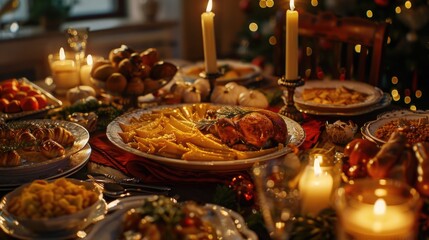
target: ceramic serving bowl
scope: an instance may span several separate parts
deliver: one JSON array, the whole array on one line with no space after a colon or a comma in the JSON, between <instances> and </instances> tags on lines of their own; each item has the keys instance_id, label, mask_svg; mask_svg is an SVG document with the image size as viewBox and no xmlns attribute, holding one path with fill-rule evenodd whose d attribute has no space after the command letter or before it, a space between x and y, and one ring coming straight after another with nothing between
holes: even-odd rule
<instances>
[{"instance_id":1,"label":"ceramic serving bowl","mask_svg":"<svg viewBox=\"0 0 429 240\"><path fill-rule=\"evenodd\" d=\"M31 202L35 195L27 194L22 194L33 182L21 186L4 196L0 204L2 211L2 215L7 221L22 225L23 227L32 232L40 234L43 233L68 232L75 232L81 229L86 223L91 216L97 209L97 207L102 199L102 193L100 189L92 183L74 179L64 178L68 183L74 184L73 190L70 190L69 185L62 188L70 191L70 196L73 195L77 197L72 199L68 197L61 198L57 200L53 201L52 208L64 207L67 198L71 205L72 201L80 201L82 205L85 201L89 201L88 206L73 213L63 215L54 217L31 217L33 218L18 216L14 214L17 211L12 210L14 204L15 208L17 205L13 203L17 198L26 198L26 201L19 201L18 207L22 208L24 204ZM91 198L83 194L84 191L91 191ZM50 192L39 195L49 198ZM48 181L46 182L51 183L57 180ZM39 208L46 208L46 206L39 206ZM31 208L27 208L28 211Z\"/></svg>"}]
</instances>

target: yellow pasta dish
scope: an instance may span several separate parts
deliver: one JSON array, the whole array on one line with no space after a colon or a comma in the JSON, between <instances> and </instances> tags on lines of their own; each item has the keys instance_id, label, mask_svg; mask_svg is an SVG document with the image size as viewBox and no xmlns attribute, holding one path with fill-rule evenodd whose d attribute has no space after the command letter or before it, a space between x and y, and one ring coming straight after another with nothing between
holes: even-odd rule
<instances>
[{"instance_id":1,"label":"yellow pasta dish","mask_svg":"<svg viewBox=\"0 0 429 240\"><path fill-rule=\"evenodd\" d=\"M287 143L288 130L284 119L277 114L266 110L235 107L224 107L207 104L194 104L168 108L159 109L139 115L119 124L122 131L118 133L124 143L133 148L143 152L171 158L187 160L196 160L219 161L253 158L275 152L284 147Z\"/></svg>"}]
</instances>

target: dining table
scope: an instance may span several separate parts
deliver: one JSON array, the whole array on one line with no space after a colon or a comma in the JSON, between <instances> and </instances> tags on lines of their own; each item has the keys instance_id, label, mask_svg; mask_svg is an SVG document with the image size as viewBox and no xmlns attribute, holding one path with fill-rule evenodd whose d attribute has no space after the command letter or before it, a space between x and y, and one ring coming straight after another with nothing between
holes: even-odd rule
<instances>
[{"instance_id":1,"label":"dining table","mask_svg":"<svg viewBox=\"0 0 429 240\"><path fill-rule=\"evenodd\" d=\"M69 178L87 180L91 177L99 177L109 179L131 181L138 184L145 184L170 188L170 191L162 193L179 201L193 201L201 203L225 204L242 214L246 221L250 219L249 223L260 239L268 239L269 236L262 219L258 212L258 207L251 168L233 171L214 171L206 170L202 171L185 169L178 169L171 166L136 155L119 148L110 141L104 129L91 131L88 143L91 149L86 163L78 170L67 176ZM376 119L381 114L404 109L391 103L387 106L366 113L354 115L320 115L303 112L303 121L299 123L305 133L305 138L302 144L294 150L296 154L309 150L315 147L329 149L335 148L335 152L343 152L345 145L336 144L331 141L326 131L326 123L332 123L338 120L346 122L353 121L359 129L353 138L363 138L359 130L367 122ZM241 196L243 190L253 192L252 198L246 199L240 199L232 203L226 199L228 191L235 193L235 197ZM276 112L283 106L284 102L278 102L274 105L269 106L268 110ZM269 86L273 88L280 88L270 79L270 84L256 83L255 87ZM0 239L16 239L0 230ZM0 191L1 197L13 189ZM108 202L114 200L114 198L105 197ZM62 98L62 99L67 106L67 100ZM156 102L157 105L166 103ZM254 216L253 221L249 216Z\"/></svg>"}]
</instances>

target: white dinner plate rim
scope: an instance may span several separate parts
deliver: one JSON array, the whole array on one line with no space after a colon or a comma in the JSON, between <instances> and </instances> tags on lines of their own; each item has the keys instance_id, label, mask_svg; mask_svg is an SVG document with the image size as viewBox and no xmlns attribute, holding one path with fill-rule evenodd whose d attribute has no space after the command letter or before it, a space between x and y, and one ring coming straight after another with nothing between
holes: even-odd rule
<instances>
[{"instance_id":1,"label":"white dinner plate rim","mask_svg":"<svg viewBox=\"0 0 429 240\"><path fill-rule=\"evenodd\" d=\"M124 143L118 134L118 132L122 131L119 126L119 122L125 122L130 118L144 113L148 113L152 111L167 108L175 108L193 104L177 104L173 105L166 105L145 109L140 109L122 115L113 120L107 127L106 134L109 140L115 145L121 149L139 156L154 160L165 165L177 167L182 169L195 170L222 171L227 171L244 170L250 168L254 163L267 161L268 160L283 156L291 152L292 150L289 146L285 146L281 149L273 153L258 157L240 160L222 161L188 161L179 159L169 158L152 154L145 153L131 147ZM301 125L293 120L279 114L285 121L287 125L289 142L287 143L298 147L305 141L305 132Z\"/></svg>"},{"instance_id":2,"label":"white dinner plate rim","mask_svg":"<svg viewBox=\"0 0 429 240\"><path fill-rule=\"evenodd\" d=\"M0 191L6 191L11 190L21 185L29 182L36 179L44 179L49 180L69 176L79 171L89 161L92 150L88 142L84 148L73 154L69 158L66 165L59 169L58 168L58 172L48 172L33 176L25 180L15 179L12 178L8 183L0 182ZM10 182L12 181L17 180L13 183Z\"/></svg>"},{"instance_id":3,"label":"white dinner plate rim","mask_svg":"<svg viewBox=\"0 0 429 240\"><path fill-rule=\"evenodd\" d=\"M308 107L329 110L335 110L337 111L343 109L343 110L357 108L372 105L380 101L383 96L383 92L378 88L370 85L366 83L352 80L343 80L345 81L337 80L307 80L303 86L297 87L295 91L294 98L295 103ZM334 104L325 104L315 103L310 101L306 101L302 98L302 94L305 89L314 88L336 88L342 86L364 93L369 94L368 98L364 101L360 103L344 105Z\"/></svg>"}]
</instances>

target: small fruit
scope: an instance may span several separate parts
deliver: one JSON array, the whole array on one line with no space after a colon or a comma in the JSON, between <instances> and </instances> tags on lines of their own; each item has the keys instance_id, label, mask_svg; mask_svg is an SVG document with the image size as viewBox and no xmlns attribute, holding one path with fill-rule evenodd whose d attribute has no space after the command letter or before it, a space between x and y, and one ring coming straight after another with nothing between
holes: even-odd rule
<instances>
[{"instance_id":1,"label":"small fruit","mask_svg":"<svg viewBox=\"0 0 429 240\"><path fill-rule=\"evenodd\" d=\"M133 69L134 66L132 64L129 59L124 59L119 63L118 68L118 72L120 73L127 78L131 78Z\"/></svg>"},{"instance_id":2,"label":"small fruit","mask_svg":"<svg viewBox=\"0 0 429 240\"><path fill-rule=\"evenodd\" d=\"M37 99L33 96L28 96L30 97L25 97L21 102L21 109L24 111L32 111L37 110L39 109L39 105Z\"/></svg>"},{"instance_id":3,"label":"small fruit","mask_svg":"<svg viewBox=\"0 0 429 240\"><path fill-rule=\"evenodd\" d=\"M34 96L38 102L39 106L39 109L42 109L46 107L47 105L47 97L46 99L45 95L39 94L38 95L34 95Z\"/></svg>"},{"instance_id":4,"label":"small fruit","mask_svg":"<svg viewBox=\"0 0 429 240\"><path fill-rule=\"evenodd\" d=\"M113 93L117 93L119 94L123 92L127 86L127 79L120 73L114 73L107 79L106 84L106 90L107 90Z\"/></svg>"},{"instance_id":5,"label":"small fruit","mask_svg":"<svg viewBox=\"0 0 429 240\"><path fill-rule=\"evenodd\" d=\"M13 85L9 86L3 86L2 94L6 94L10 93L14 95L19 91L19 87L18 89L17 85Z\"/></svg>"},{"instance_id":6,"label":"small fruit","mask_svg":"<svg viewBox=\"0 0 429 240\"><path fill-rule=\"evenodd\" d=\"M344 150L344 154L349 157L349 162L351 166L357 165L360 163L366 164L370 158L374 157L377 153L379 149L375 143L369 140L365 139L355 139L353 140L347 144Z\"/></svg>"},{"instance_id":7,"label":"small fruit","mask_svg":"<svg viewBox=\"0 0 429 240\"><path fill-rule=\"evenodd\" d=\"M14 99L14 94L10 93L6 93L8 94L2 94L1 97L6 99L10 101Z\"/></svg>"},{"instance_id":8,"label":"small fruit","mask_svg":"<svg viewBox=\"0 0 429 240\"><path fill-rule=\"evenodd\" d=\"M22 111L20 104L20 101L16 100L13 100L6 106L5 111L7 113L17 113Z\"/></svg>"},{"instance_id":9,"label":"small fruit","mask_svg":"<svg viewBox=\"0 0 429 240\"><path fill-rule=\"evenodd\" d=\"M144 90L145 87L143 82L141 78L135 77L130 80L130 81L127 85L125 91L126 94L131 95L139 95L143 94Z\"/></svg>"},{"instance_id":10,"label":"small fruit","mask_svg":"<svg viewBox=\"0 0 429 240\"><path fill-rule=\"evenodd\" d=\"M4 98L0 98L0 111L3 112L4 112L6 107L9 103L9 100L8 100Z\"/></svg>"},{"instance_id":11,"label":"small fruit","mask_svg":"<svg viewBox=\"0 0 429 240\"><path fill-rule=\"evenodd\" d=\"M110 65L111 63L107 60L98 60L100 61L96 61L93 65L91 69L90 75L93 76L94 74L95 69L96 69L104 65Z\"/></svg>"},{"instance_id":12,"label":"small fruit","mask_svg":"<svg viewBox=\"0 0 429 240\"><path fill-rule=\"evenodd\" d=\"M159 61L160 57L158 52L157 49L153 48L149 48L140 54L142 64L150 66L152 66L157 62Z\"/></svg>"},{"instance_id":13,"label":"small fruit","mask_svg":"<svg viewBox=\"0 0 429 240\"><path fill-rule=\"evenodd\" d=\"M19 83L17 79L7 79L9 80L2 81L1 85L2 85L3 88L13 87L12 86L18 87Z\"/></svg>"},{"instance_id":14,"label":"small fruit","mask_svg":"<svg viewBox=\"0 0 429 240\"><path fill-rule=\"evenodd\" d=\"M25 92L21 90L22 91L17 92L14 96L14 99L17 100L21 100L27 96L27 92Z\"/></svg>"},{"instance_id":15,"label":"small fruit","mask_svg":"<svg viewBox=\"0 0 429 240\"><path fill-rule=\"evenodd\" d=\"M27 92L33 89L34 88L30 85L25 83L23 83L19 85L19 90L25 92Z\"/></svg>"},{"instance_id":16,"label":"small fruit","mask_svg":"<svg viewBox=\"0 0 429 240\"><path fill-rule=\"evenodd\" d=\"M38 90L34 89L31 90L27 92L27 96L32 96L37 95L42 93Z\"/></svg>"},{"instance_id":17,"label":"small fruit","mask_svg":"<svg viewBox=\"0 0 429 240\"><path fill-rule=\"evenodd\" d=\"M168 62L160 61L156 63L155 63L152 68L150 73L150 77L155 80L163 79L168 81L172 79L174 77L178 70L176 66L173 64Z\"/></svg>"},{"instance_id":18,"label":"small fruit","mask_svg":"<svg viewBox=\"0 0 429 240\"><path fill-rule=\"evenodd\" d=\"M94 78L101 81L106 81L109 77L111 75L115 72L115 70L113 66L109 64L110 65L103 65L95 69L92 76Z\"/></svg>"}]
</instances>

